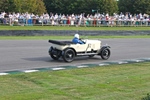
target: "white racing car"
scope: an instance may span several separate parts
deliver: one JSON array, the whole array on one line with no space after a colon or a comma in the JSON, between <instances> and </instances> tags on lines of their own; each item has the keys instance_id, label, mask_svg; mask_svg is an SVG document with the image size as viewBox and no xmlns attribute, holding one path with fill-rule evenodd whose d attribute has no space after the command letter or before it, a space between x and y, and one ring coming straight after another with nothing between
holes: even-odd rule
<instances>
[{"instance_id":1,"label":"white racing car","mask_svg":"<svg viewBox=\"0 0 150 100\"><path fill-rule=\"evenodd\" d=\"M110 46L101 46L101 41L99 40L90 40L86 39L88 40L81 40L85 42L85 44L75 44L70 41L61 41L53 40L49 40L49 43L51 43L51 46L48 52L52 59L57 60L61 57L62 57L65 62L71 62L73 61L75 57L80 56L87 56L92 57L96 55L102 56L101 57L102 59L107 60L110 56L111 52L110 51Z\"/></svg>"}]
</instances>

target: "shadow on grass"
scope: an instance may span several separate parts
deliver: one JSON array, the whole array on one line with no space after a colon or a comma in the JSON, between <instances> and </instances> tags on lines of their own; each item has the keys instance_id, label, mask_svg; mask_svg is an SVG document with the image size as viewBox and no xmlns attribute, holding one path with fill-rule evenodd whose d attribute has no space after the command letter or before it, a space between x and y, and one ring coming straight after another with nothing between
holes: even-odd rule
<instances>
[{"instance_id":1,"label":"shadow on grass","mask_svg":"<svg viewBox=\"0 0 150 100\"><path fill-rule=\"evenodd\" d=\"M140 100L150 100L150 94L148 93L146 97L145 97Z\"/></svg>"}]
</instances>

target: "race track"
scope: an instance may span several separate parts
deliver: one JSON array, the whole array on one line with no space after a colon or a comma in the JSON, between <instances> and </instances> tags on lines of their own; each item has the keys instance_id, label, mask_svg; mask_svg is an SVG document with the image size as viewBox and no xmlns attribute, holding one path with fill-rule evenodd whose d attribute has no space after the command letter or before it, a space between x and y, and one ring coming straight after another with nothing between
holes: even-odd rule
<instances>
[{"instance_id":1,"label":"race track","mask_svg":"<svg viewBox=\"0 0 150 100\"><path fill-rule=\"evenodd\" d=\"M61 59L58 61L56 61L52 60L48 54L48 50L50 46L50 43L48 43L48 40L0 40L0 72L10 71L17 70L24 70L38 68L45 68L61 66L74 65L97 63L104 62L130 59L145 58L150 58L150 39L101 39L103 45L107 44L111 46L111 57L107 60L103 60L98 56L96 56L92 58L85 57L77 58L72 62L71 63L67 63L65 62Z\"/></svg>"}]
</instances>

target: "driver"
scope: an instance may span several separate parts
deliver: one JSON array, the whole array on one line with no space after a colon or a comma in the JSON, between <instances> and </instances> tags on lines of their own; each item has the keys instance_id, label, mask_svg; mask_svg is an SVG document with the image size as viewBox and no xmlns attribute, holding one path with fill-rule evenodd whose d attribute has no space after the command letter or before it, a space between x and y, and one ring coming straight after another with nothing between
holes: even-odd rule
<instances>
[{"instance_id":1,"label":"driver","mask_svg":"<svg viewBox=\"0 0 150 100\"><path fill-rule=\"evenodd\" d=\"M86 44L84 42L79 39L79 34L75 34L73 39L72 42L76 44Z\"/></svg>"}]
</instances>

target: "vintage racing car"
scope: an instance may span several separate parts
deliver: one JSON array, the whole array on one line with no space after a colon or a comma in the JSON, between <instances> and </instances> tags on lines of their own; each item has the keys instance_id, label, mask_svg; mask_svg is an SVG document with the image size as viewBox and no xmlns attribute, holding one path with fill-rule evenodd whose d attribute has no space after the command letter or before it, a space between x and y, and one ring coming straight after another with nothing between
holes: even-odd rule
<instances>
[{"instance_id":1,"label":"vintage racing car","mask_svg":"<svg viewBox=\"0 0 150 100\"><path fill-rule=\"evenodd\" d=\"M48 52L52 59L57 60L61 57L62 57L65 62L71 62L73 61L75 57L80 56L87 56L92 57L96 55L99 55L102 59L107 60L110 56L111 52L110 51L110 46L101 46L101 41L99 40L93 40L83 39L85 40L81 40L85 42L85 44L75 44L71 41L63 41L53 40L49 40L49 43L51 43L51 47L50 47Z\"/></svg>"}]
</instances>

